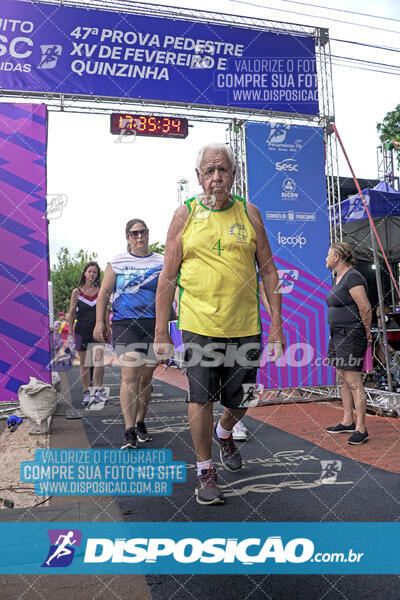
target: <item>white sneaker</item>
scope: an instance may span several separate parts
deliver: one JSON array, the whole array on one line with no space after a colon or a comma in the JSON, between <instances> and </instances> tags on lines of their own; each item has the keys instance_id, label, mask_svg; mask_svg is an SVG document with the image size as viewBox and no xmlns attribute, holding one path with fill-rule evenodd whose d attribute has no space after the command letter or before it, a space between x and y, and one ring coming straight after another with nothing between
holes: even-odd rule
<instances>
[{"instance_id":1,"label":"white sneaker","mask_svg":"<svg viewBox=\"0 0 400 600\"><path fill-rule=\"evenodd\" d=\"M247 434L248 430L247 429L242 422L243 421L238 421L234 427L232 432L233 440L238 441L247 441L248 437Z\"/></svg>"},{"instance_id":2,"label":"white sneaker","mask_svg":"<svg viewBox=\"0 0 400 600\"><path fill-rule=\"evenodd\" d=\"M109 399L109 398L104 388L103 389L102 387L97 389L94 395L94 400L95 402L99 402L106 403Z\"/></svg>"},{"instance_id":3,"label":"white sneaker","mask_svg":"<svg viewBox=\"0 0 400 600\"><path fill-rule=\"evenodd\" d=\"M82 402L82 404L80 404L84 407L88 406L91 400L91 398L89 390L87 390L84 394Z\"/></svg>"}]
</instances>

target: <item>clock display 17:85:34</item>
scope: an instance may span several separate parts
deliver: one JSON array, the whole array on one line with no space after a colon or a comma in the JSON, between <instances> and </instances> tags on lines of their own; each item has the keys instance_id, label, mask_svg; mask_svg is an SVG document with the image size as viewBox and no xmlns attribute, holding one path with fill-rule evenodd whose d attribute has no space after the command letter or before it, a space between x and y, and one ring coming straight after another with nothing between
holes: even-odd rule
<instances>
[{"instance_id":1,"label":"clock display 17:85:34","mask_svg":"<svg viewBox=\"0 0 400 600\"><path fill-rule=\"evenodd\" d=\"M119 113L111 113L110 129L111 133L120 135L123 134L129 135L130 133L143 136L182 138L186 138L188 134L188 120L184 118L162 116Z\"/></svg>"}]
</instances>

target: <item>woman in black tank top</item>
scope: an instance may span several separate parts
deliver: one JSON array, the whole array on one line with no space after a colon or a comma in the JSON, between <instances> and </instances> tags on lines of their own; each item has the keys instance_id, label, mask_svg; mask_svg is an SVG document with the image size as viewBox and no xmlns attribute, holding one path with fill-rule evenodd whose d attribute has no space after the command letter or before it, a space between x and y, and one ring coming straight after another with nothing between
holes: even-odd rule
<instances>
[{"instance_id":1,"label":"woman in black tank top","mask_svg":"<svg viewBox=\"0 0 400 600\"><path fill-rule=\"evenodd\" d=\"M100 287L100 268L96 262L89 262L84 268L78 286L72 291L69 315L69 340L73 340L79 355L80 365L80 377L83 393L82 406L87 406L91 401L103 402L107 399L102 386L104 371L104 347L93 339L93 332L96 321L96 306L98 294ZM91 375L89 370L93 364L93 383L94 387L93 394L89 391ZM76 322L74 335L72 335L75 318ZM89 357L86 356L89 349Z\"/></svg>"}]
</instances>

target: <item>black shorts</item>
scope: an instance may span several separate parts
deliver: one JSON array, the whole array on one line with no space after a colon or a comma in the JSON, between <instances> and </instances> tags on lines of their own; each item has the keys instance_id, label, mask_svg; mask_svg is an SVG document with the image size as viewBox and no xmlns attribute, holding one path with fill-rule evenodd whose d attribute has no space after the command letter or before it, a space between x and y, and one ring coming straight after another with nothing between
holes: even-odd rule
<instances>
[{"instance_id":1,"label":"black shorts","mask_svg":"<svg viewBox=\"0 0 400 600\"><path fill-rule=\"evenodd\" d=\"M114 349L118 357L127 352L135 352L152 361L155 361L154 349L153 348L155 325L155 318L142 318L140 319L125 319L112 322L112 341Z\"/></svg>"},{"instance_id":2,"label":"black shorts","mask_svg":"<svg viewBox=\"0 0 400 600\"><path fill-rule=\"evenodd\" d=\"M210 402L220 401L222 405L228 408L248 408L254 399L254 388L262 351L261 340L261 335L231 338L217 338L201 335L186 331L182 331L182 337L185 349L185 365L187 369L189 384L189 396L188 401L202 404ZM219 344L214 349L210 347L204 348L210 344Z\"/></svg>"},{"instance_id":3,"label":"black shorts","mask_svg":"<svg viewBox=\"0 0 400 600\"><path fill-rule=\"evenodd\" d=\"M93 344L94 345L99 345L99 342L96 342L93 337L94 323L93 325L89 324L88 326L76 326L74 336L75 347L77 351L87 351L89 345Z\"/></svg>"},{"instance_id":4,"label":"black shorts","mask_svg":"<svg viewBox=\"0 0 400 600\"><path fill-rule=\"evenodd\" d=\"M334 327L329 334L331 335L328 348L328 359L327 364L338 369L353 371L362 371L363 363L363 358L368 344L365 329L358 327L352 328Z\"/></svg>"}]
</instances>

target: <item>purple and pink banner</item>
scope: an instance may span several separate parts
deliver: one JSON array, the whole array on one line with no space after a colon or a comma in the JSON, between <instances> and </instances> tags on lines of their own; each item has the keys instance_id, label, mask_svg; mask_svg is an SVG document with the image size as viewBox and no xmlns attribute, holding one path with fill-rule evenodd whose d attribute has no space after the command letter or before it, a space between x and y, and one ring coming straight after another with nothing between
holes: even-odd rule
<instances>
[{"instance_id":1,"label":"purple and pink banner","mask_svg":"<svg viewBox=\"0 0 400 600\"><path fill-rule=\"evenodd\" d=\"M323 128L282 124L246 123L246 142L249 200L258 207L263 218L279 275L279 284L276 293L282 294L282 316L287 345L284 355L277 363L268 362L259 370L259 382L269 389L328 385L334 382L334 370L326 366L329 331L326 320L327 308L325 300L331 286L331 276L325 265L325 258L329 245L329 228L325 176ZM261 306L261 316L265 343L268 334L270 319L267 311Z\"/></svg>"},{"instance_id":2,"label":"purple and pink banner","mask_svg":"<svg viewBox=\"0 0 400 600\"><path fill-rule=\"evenodd\" d=\"M16 400L19 386L27 383L32 376L49 383L51 378L49 367L50 355L48 304L48 241L46 211L46 156L47 110L45 105L0 103L0 221L1 241L0 274L1 297L0 302L0 401Z\"/></svg>"}]
</instances>

